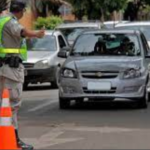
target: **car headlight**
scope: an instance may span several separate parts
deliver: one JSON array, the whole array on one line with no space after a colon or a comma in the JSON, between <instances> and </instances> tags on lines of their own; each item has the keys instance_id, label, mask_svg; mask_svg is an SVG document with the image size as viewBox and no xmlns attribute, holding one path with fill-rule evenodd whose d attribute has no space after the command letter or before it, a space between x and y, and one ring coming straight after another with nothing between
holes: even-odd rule
<instances>
[{"instance_id":1,"label":"car headlight","mask_svg":"<svg viewBox=\"0 0 150 150\"><path fill-rule=\"evenodd\" d=\"M46 59L47 60L42 60L37 62L36 64L35 62L34 68L37 69L44 69L49 68L48 60Z\"/></svg>"},{"instance_id":2,"label":"car headlight","mask_svg":"<svg viewBox=\"0 0 150 150\"><path fill-rule=\"evenodd\" d=\"M123 78L126 79L137 78L141 76L142 74L140 69L135 69L134 68L126 70L123 74Z\"/></svg>"},{"instance_id":3,"label":"car headlight","mask_svg":"<svg viewBox=\"0 0 150 150\"><path fill-rule=\"evenodd\" d=\"M61 73L61 77L62 76L66 78L76 78L77 76L74 70L70 69L65 68L67 69L63 69Z\"/></svg>"}]
</instances>

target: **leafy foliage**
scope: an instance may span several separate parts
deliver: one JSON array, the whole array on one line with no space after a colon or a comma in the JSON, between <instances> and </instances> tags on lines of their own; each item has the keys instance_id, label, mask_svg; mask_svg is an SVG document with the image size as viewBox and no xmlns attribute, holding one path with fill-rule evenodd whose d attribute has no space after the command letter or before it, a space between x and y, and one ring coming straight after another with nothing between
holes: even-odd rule
<instances>
[{"instance_id":1,"label":"leafy foliage","mask_svg":"<svg viewBox=\"0 0 150 150\"><path fill-rule=\"evenodd\" d=\"M87 17L88 15L88 19L100 19L100 17L102 14L111 13L115 10L120 10L125 8L128 0L83 0L85 1L77 0L67 0L73 5L74 9L74 13L77 17L77 18L81 19L82 17L86 15Z\"/></svg>"},{"instance_id":2,"label":"leafy foliage","mask_svg":"<svg viewBox=\"0 0 150 150\"><path fill-rule=\"evenodd\" d=\"M62 23L63 21L60 17L54 16L50 16L52 17L42 18L44 17L39 17L35 23L35 29L39 29L43 28L43 27L47 29L52 30L58 25Z\"/></svg>"},{"instance_id":3,"label":"leafy foliage","mask_svg":"<svg viewBox=\"0 0 150 150\"><path fill-rule=\"evenodd\" d=\"M86 18L90 20L98 20L103 16L107 17L107 19L111 19L110 16L113 11L116 10L116 11L123 10L124 13L125 11L125 18L123 19L137 20L137 15L141 6L148 5L150 5L150 0L108 0L63 0L69 2L73 7L73 12L75 15L77 19L81 20L82 18ZM49 0L31 0L31 4L33 12L34 12L35 16L40 16L45 17L52 14L55 15L59 15L58 9L60 6L57 2L59 1Z\"/></svg>"},{"instance_id":4,"label":"leafy foliage","mask_svg":"<svg viewBox=\"0 0 150 150\"><path fill-rule=\"evenodd\" d=\"M146 9L145 10L148 8L146 4L150 4L150 0L137 0L139 1L134 2L136 1L131 1L129 2L125 11L124 16L125 20L129 20L132 21L138 20L138 16L139 18L138 13L142 8L142 10Z\"/></svg>"},{"instance_id":5,"label":"leafy foliage","mask_svg":"<svg viewBox=\"0 0 150 150\"><path fill-rule=\"evenodd\" d=\"M38 16L46 17L46 16L50 14L48 13L55 15L60 15L60 12L59 14L58 10L60 6L62 4L58 2L60 1L51 0L30 0L30 4L33 12L35 15L35 16L39 17ZM63 2L62 0L61 1Z\"/></svg>"},{"instance_id":6,"label":"leafy foliage","mask_svg":"<svg viewBox=\"0 0 150 150\"><path fill-rule=\"evenodd\" d=\"M105 0L103 5L106 6L106 7L109 12L113 12L114 10L118 11L125 8L126 4L127 4L127 0Z\"/></svg>"},{"instance_id":7,"label":"leafy foliage","mask_svg":"<svg viewBox=\"0 0 150 150\"><path fill-rule=\"evenodd\" d=\"M150 0L140 0L142 1L149 5L150 5Z\"/></svg>"}]
</instances>

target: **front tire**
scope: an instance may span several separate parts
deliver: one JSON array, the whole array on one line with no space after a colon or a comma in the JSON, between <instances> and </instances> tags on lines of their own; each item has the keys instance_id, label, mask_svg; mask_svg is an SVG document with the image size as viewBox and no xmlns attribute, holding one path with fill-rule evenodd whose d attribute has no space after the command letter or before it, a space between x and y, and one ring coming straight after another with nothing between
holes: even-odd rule
<instances>
[{"instance_id":1,"label":"front tire","mask_svg":"<svg viewBox=\"0 0 150 150\"><path fill-rule=\"evenodd\" d=\"M27 90L28 86L29 83L26 83L26 81L23 85L23 90Z\"/></svg>"},{"instance_id":2,"label":"front tire","mask_svg":"<svg viewBox=\"0 0 150 150\"><path fill-rule=\"evenodd\" d=\"M62 109L68 109L70 106L70 100L63 98L59 97L59 108Z\"/></svg>"},{"instance_id":3,"label":"front tire","mask_svg":"<svg viewBox=\"0 0 150 150\"><path fill-rule=\"evenodd\" d=\"M138 108L140 108L143 109L141 108L146 109L148 107L149 99L149 93L146 91L143 97L144 98L141 98L138 102Z\"/></svg>"},{"instance_id":4,"label":"front tire","mask_svg":"<svg viewBox=\"0 0 150 150\"><path fill-rule=\"evenodd\" d=\"M51 87L56 89L57 87L58 89L58 86L56 82L54 81L52 82L51 83Z\"/></svg>"},{"instance_id":5,"label":"front tire","mask_svg":"<svg viewBox=\"0 0 150 150\"><path fill-rule=\"evenodd\" d=\"M51 82L51 87L54 88L58 88L59 86L59 75L60 67L58 66L56 70L55 77L55 81Z\"/></svg>"},{"instance_id":6,"label":"front tire","mask_svg":"<svg viewBox=\"0 0 150 150\"><path fill-rule=\"evenodd\" d=\"M150 93L148 91L148 102L150 102Z\"/></svg>"}]
</instances>

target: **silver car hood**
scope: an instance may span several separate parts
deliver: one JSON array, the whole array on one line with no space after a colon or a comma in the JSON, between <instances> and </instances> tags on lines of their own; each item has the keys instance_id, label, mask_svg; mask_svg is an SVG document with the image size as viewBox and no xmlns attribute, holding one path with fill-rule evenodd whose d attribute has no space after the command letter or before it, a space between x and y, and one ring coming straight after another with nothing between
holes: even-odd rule
<instances>
[{"instance_id":1,"label":"silver car hood","mask_svg":"<svg viewBox=\"0 0 150 150\"><path fill-rule=\"evenodd\" d=\"M136 57L120 57L122 56L116 57L109 56L105 56L103 57L83 57L73 58L75 60L71 61L72 60L71 56L68 60L67 64L65 66L67 65L67 67L80 71L95 71L99 70L103 71L111 71L109 70L116 71L122 71L127 69L128 68L134 68L141 67L142 63L142 58Z\"/></svg>"},{"instance_id":2,"label":"silver car hood","mask_svg":"<svg viewBox=\"0 0 150 150\"><path fill-rule=\"evenodd\" d=\"M28 57L27 62L30 63L36 63L36 62L41 60L44 59L51 57L55 52L43 51L28 51Z\"/></svg>"}]
</instances>

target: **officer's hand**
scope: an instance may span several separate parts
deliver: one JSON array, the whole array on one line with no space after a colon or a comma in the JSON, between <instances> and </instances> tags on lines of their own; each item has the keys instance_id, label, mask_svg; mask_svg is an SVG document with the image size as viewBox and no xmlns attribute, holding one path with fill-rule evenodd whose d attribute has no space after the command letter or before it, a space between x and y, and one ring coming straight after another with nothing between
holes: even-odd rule
<instances>
[{"instance_id":1,"label":"officer's hand","mask_svg":"<svg viewBox=\"0 0 150 150\"><path fill-rule=\"evenodd\" d=\"M43 29L39 31L38 30L36 34L37 38L42 38L45 34L45 30Z\"/></svg>"}]
</instances>

